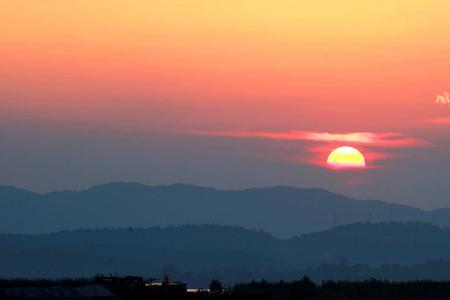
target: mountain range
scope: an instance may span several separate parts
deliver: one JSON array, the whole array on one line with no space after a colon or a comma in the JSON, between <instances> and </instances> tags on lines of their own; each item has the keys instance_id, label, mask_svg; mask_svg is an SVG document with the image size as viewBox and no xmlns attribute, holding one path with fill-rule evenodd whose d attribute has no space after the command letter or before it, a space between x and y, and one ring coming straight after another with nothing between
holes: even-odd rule
<instances>
[{"instance_id":1,"label":"mountain range","mask_svg":"<svg viewBox=\"0 0 450 300\"><path fill-rule=\"evenodd\" d=\"M0 233L28 233L32 234L58 232L63 230L107 228L145 227L191 224L213 224L237 226L254 230L262 230L276 236L285 238L328 229L336 226L362 222L405 222L412 221L425 222L446 227L450 227L450 209L446 208L429 211L403 205L374 200L357 200L320 189L282 186L239 190L224 190L181 184L162 186L150 186L134 183L109 183L81 191L69 191L40 194L6 186L0 186Z\"/></svg>"},{"instance_id":2,"label":"mountain range","mask_svg":"<svg viewBox=\"0 0 450 300\"><path fill-rule=\"evenodd\" d=\"M39 235L0 234L0 277L7 278L27 277L52 278L93 276L97 273L126 275L130 274L157 277L164 273L174 274L189 273L197 274L202 272L225 273L241 272L277 274L302 270L309 272L326 264L336 264L342 267L353 266L366 266L372 268L396 265L406 267L443 259L450 260L450 230L425 223L359 223L337 227L321 232L306 234L299 237L287 239L276 238L267 233L235 227L214 225L195 225L171 226L166 228L81 230ZM229 280L237 279L230 275Z\"/></svg>"}]
</instances>

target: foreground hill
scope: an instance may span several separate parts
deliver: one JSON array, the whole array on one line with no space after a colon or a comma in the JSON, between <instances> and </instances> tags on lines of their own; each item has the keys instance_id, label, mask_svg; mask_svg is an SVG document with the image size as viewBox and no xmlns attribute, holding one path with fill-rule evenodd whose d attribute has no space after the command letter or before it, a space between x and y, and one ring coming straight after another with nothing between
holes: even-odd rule
<instances>
[{"instance_id":1,"label":"foreground hill","mask_svg":"<svg viewBox=\"0 0 450 300\"><path fill-rule=\"evenodd\" d=\"M0 260L0 277L46 277L44 278L91 276L96 273L140 274L147 276L158 276L165 270L177 270L181 272L199 272L217 270L240 270L250 272L286 272L319 266L324 263L335 264L362 264L374 267L393 264L406 265L421 264L431 260L450 259L450 230L420 223L408 223L372 224L367 223L342 226L327 231L304 235L293 239L279 239L263 232L259 232L233 227L210 225L196 225L162 228L106 230L83 230L42 235L0 235L0 257L7 258Z\"/></svg>"},{"instance_id":2,"label":"foreground hill","mask_svg":"<svg viewBox=\"0 0 450 300\"><path fill-rule=\"evenodd\" d=\"M143 227L209 223L216 224L238 226L249 229L263 230L279 237L289 237L306 233L328 229L337 225L343 225L358 222L422 221L444 226L450 226L450 209L443 209L432 211L426 211L411 207L379 201L366 201L356 200L319 189L304 189L289 187L258 188L242 190L220 190L180 184L165 186L150 186L128 183L111 183L86 190L51 193L43 195L8 187L0 187L0 233L46 233L74 229L89 229L109 227Z\"/></svg>"}]
</instances>

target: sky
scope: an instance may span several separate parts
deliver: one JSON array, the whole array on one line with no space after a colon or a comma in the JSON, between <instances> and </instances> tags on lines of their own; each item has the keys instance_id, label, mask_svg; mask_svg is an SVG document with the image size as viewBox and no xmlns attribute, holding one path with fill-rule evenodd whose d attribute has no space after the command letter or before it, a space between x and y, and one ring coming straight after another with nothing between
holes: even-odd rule
<instances>
[{"instance_id":1,"label":"sky","mask_svg":"<svg viewBox=\"0 0 450 300\"><path fill-rule=\"evenodd\" d=\"M324 188L360 199L380 199L428 209L450 206L450 98L450 5L450 1L274 1L254 0L206 1L68 0L12 1L0 0L0 183L41 192L83 188L110 181L135 181L153 185L179 182L224 188L287 185ZM352 146L364 154L367 168L341 170L326 168L327 155L339 146Z\"/></svg>"}]
</instances>

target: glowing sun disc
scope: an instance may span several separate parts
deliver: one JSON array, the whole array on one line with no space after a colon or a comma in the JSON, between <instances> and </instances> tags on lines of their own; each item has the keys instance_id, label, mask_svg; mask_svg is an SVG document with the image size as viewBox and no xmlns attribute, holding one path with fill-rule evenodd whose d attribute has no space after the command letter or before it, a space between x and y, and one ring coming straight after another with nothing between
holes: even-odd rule
<instances>
[{"instance_id":1,"label":"glowing sun disc","mask_svg":"<svg viewBox=\"0 0 450 300\"><path fill-rule=\"evenodd\" d=\"M327 166L331 168L337 169L346 168L362 168L366 167L366 162L364 157L362 153L358 150L352 147L347 146L343 146L335 149L330 153L327 159Z\"/></svg>"}]
</instances>

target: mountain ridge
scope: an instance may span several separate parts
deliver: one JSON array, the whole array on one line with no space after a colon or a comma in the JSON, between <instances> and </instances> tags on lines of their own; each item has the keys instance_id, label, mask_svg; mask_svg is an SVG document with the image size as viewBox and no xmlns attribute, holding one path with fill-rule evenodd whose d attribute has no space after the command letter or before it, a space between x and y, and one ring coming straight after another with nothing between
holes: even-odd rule
<instances>
[{"instance_id":1,"label":"mountain ridge","mask_svg":"<svg viewBox=\"0 0 450 300\"><path fill-rule=\"evenodd\" d=\"M79 191L63 191L40 194L10 187L0 186L0 232L13 233L45 233L78 228L127 227L143 227L211 223L263 230L280 237L294 236L309 232L325 230L335 226L367 221L382 222L398 221L403 222L412 221L427 222L441 226L450 227L450 209L446 208L429 211L409 206L377 200L357 200L319 188L302 188L287 186L281 186L226 190L179 183L170 185L153 186L137 183L111 182Z\"/></svg>"},{"instance_id":2,"label":"mountain ridge","mask_svg":"<svg viewBox=\"0 0 450 300\"><path fill-rule=\"evenodd\" d=\"M244 270L250 272L286 272L316 268L324 264L353 265L364 265L376 268L382 266L411 266L431 261L450 260L450 230L433 225L415 222L401 223L358 223L341 226L320 232L305 234L299 237L287 239L277 238L265 232L250 230L244 228L218 225L185 225L164 227L84 230L75 230L49 234L32 235L0 234L0 256L9 258L0 262L0 277L10 277L55 278L92 276L97 273L138 274L148 276L160 275L163 271L176 269L182 272L198 272L218 270Z\"/></svg>"}]
</instances>

